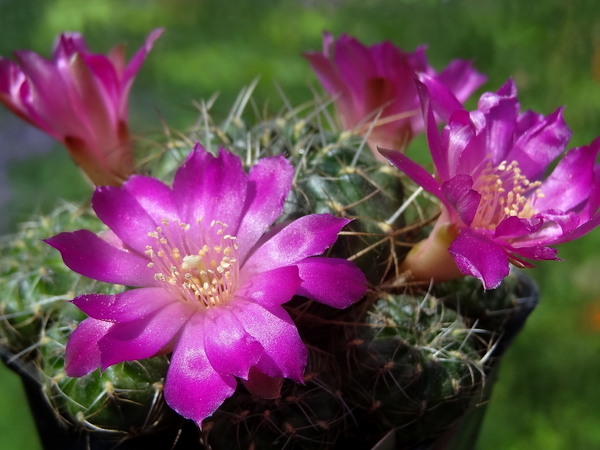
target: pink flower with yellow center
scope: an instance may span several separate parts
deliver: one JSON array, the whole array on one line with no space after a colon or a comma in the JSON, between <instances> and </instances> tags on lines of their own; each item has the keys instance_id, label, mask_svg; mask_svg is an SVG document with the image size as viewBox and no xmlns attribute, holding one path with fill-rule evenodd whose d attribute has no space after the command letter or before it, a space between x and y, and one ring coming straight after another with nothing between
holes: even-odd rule
<instances>
[{"instance_id":1,"label":"pink flower with yellow center","mask_svg":"<svg viewBox=\"0 0 600 450\"><path fill-rule=\"evenodd\" d=\"M339 308L345 308L362 297L366 290L366 278L354 264L345 260L319 256L336 241L338 232L350 221L324 214L305 216L287 224L280 224L268 231L271 225L281 214L292 183L293 166L282 156L261 159L246 175L238 157L221 149L216 158L197 145L187 160L176 172L172 188L154 178L134 175L121 187L97 187L92 200L93 209L110 230L99 236L87 230L59 234L45 241L60 251L67 266L83 275L100 281L137 287L117 295L87 294L74 298L73 303L90 316L73 332L66 349L66 373L79 378L98 368L104 369L114 364L173 352L165 384L165 399L174 410L198 423L215 411L235 390L237 376L251 391L264 396L277 396L281 379L286 377L301 383L308 353L291 318L281 305L299 295Z\"/></svg>"},{"instance_id":2,"label":"pink flower with yellow center","mask_svg":"<svg viewBox=\"0 0 600 450\"><path fill-rule=\"evenodd\" d=\"M367 47L354 38L343 34L335 43L332 35L324 32L322 52L308 52L304 55L308 60L322 85L336 100L337 110L345 130L354 130L365 136L376 116L380 113L376 122L369 133L368 143L376 158L381 160L385 160L377 151L377 147L403 151L414 135L423 130L423 121L420 111L419 100L414 81L419 73L428 74L448 87L462 103L474 91L486 81L486 77L473 69L470 61L454 60L439 74L429 65L425 53L425 46L418 47L414 53L406 52L387 41Z\"/></svg>"},{"instance_id":3,"label":"pink flower with yellow center","mask_svg":"<svg viewBox=\"0 0 600 450\"><path fill-rule=\"evenodd\" d=\"M0 102L19 117L47 133L66 146L73 160L96 185L119 185L134 171L134 161L127 124L128 94L137 73L156 39L163 33L159 28L149 35L144 45L126 66L123 46L114 47L107 56L90 53L82 36L78 33L64 33L58 37L51 62L31 51L15 51L18 64L0 56Z\"/></svg>"},{"instance_id":4,"label":"pink flower with yellow center","mask_svg":"<svg viewBox=\"0 0 600 450\"><path fill-rule=\"evenodd\" d=\"M427 191L439 198L442 203L442 213L429 237L410 250L402 268L410 271L413 277L420 280L446 281L464 274L479 278L486 289L496 288L509 271L509 262L520 267L532 267L526 260L556 260L556 250L548 246L572 240L583 235L600 224L600 165L595 163L600 147L600 138L589 145L566 152L553 171L545 177L549 165L563 153L572 134L563 119L561 108L547 117L528 111L521 114L514 83L509 81L496 92L483 94L475 111L466 111L448 89L431 77L422 74L419 88L428 141L435 167L434 176L402 154L387 150L380 150L391 162ZM440 134L435 121L434 112L448 122Z\"/></svg>"}]
</instances>

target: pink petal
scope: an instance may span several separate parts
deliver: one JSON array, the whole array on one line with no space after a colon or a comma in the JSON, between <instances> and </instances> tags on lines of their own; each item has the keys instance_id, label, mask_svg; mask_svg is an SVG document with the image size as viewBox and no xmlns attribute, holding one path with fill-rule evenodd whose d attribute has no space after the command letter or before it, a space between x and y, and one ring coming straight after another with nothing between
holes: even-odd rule
<instances>
[{"instance_id":1,"label":"pink petal","mask_svg":"<svg viewBox=\"0 0 600 450\"><path fill-rule=\"evenodd\" d=\"M456 59L451 62L436 78L451 91L459 102L464 103L472 93L487 81L487 77L473 69L471 61Z\"/></svg>"},{"instance_id":2,"label":"pink petal","mask_svg":"<svg viewBox=\"0 0 600 450\"><path fill-rule=\"evenodd\" d=\"M72 97L57 67L53 64L31 51L20 51L15 53L19 61L21 68L26 75L30 82L30 89L31 101L26 104L29 110L46 123L52 131L51 135L60 141L70 135L77 136L85 133L86 128L77 115L73 114L71 99Z\"/></svg>"},{"instance_id":3,"label":"pink petal","mask_svg":"<svg viewBox=\"0 0 600 450\"><path fill-rule=\"evenodd\" d=\"M11 60L0 56L0 101L12 112L22 119L35 126L51 134L52 131L47 124L36 115L30 114L23 102L22 96L20 95L22 88L26 87L28 82L20 68Z\"/></svg>"},{"instance_id":4,"label":"pink petal","mask_svg":"<svg viewBox=\"0 0 600 450\"><path fill-rule=\"evenodd\" d=\"M421 103L427 140L435 167L437 173L442 180L449 179L450 168L448 164L448 156L442 146L434 113L433 102L427 86L419 81L416 81L417 89ZM451 102L448 95L441 98L446 101L438 100L437 104L446 105L447 109L452 107L447 105ZM440 87L440 92L443 90Z\"/></svg>"},{"instance_id":5,"label":"pink petal","mask_svg":"<svg viewBox=\"0 0 600 450\"><path fill-rule=\"evenodd\" d=\"M233 375L247 380L250 368L257 363L263 351L262 347L253 336L248 333L232 312L229 307L215 307L208 310L204 315L204 349L209 362L213 369L223 376Z\"/></svg>"},{"instance_id":6,"label":"pink petal","mask_svg":"<svg viewBox=\"0 0 600 450\"><path fill-rule=\"evenodd\" d=\"M186 418L193 420L200 426L202 421L211 414L229 397L234 393L236 385L235 379L232 375L223 376L213 369L207 357L203 344L205 338L202 317L196 314L184 327L173 352L165 384L165 399L168 405L178 413Z\"/></svg>"},{"instance_id":7,"label":"pink petal","mask_svg":"<svg viewBox=\"0 0 600 450\"><path fill-rule=\"evenodd\" d=\"M539 218L535 218L532 220L519 218L515 216L511 216L501 221L497 226L494 232L494 238L512 239L536 233L543 225L543 221Z\"/></svg>"},{"instance_id":8,"label":"pink petal","mask_svg":"<svg viewBox=\"0 0 600 450\"><path fill-rule=\"evenodd\" d=\"M170 221L179 219L177 208L171 189L161 181L157 179L149 177L137 175L133 175L123 184L123 189L134 197L134 198L154 221L157 224L161 224L164 218Z\"/></svg>"},{"instance_id":9,"label":"pink petal","mask_svg":"<svg viewBox=\"0 0 600 450\"><path fill-rule=\"evenodd\" d=\"M101 367L101 356L97 343L109 331L113 324L91 318L88 318L81 322L71 335L67 343L65 351L65 370L68 376L73 377L82 377Z\"/></svg>"},{"instance_id":10,"label":"pink petal","mask_svg":"<svg viewBox=\"0 0 600 450\"><path fill-rule=\"evenodd\" d=\"M485 289L495 289L509 273L509 265L508 258L504 249L485 236L466 228L462 228L457 238L453 241L448 250L454 259L459 269L463 274L472 276L478 278L483 284Z\"/></svg>"},{"instance_id":11,"label":"pink petal","mask_svg":"<svg viewBox=\"0 0 600 450\"><path fill-rule=\"evenodd\" d=\"M539 190L543 193L543 197L537 197L534 193L532 196L533 200L532 204L537 210L542 211L549 209L556 209L564 211L568 211L584 203L589 197L595 183L594 164L600 149L600 139L596 139L590 146L581 147L568 151L550 175L543 183Z\"/></svg>"},{"instance_id":12,"label":"pink petal","mask_svg":"<svg viewBox=\"0 0 600 450\"><path fill-rule=\"evenodd\" d=\"M344 259L321 257L311 257L296 263L300 271L300 277L303 283L298 290L297 294L337 308L346 308L361 298L367 292L367 280L362 271L353 263Z\"/></svg>"},{"instance_id":13,"label":"pink petal","mask_svg":"<svg viewBox=\"0 0 600 450\"><path fill-rule=\"evenodd\" d=\"M341 93L350 94L344 82L332 63L327 56L319 52L306 52L303 55L309 62L319 81L328 93L333 96Z\"/></svg>"},{"instance_id":14,"label":"pink petal","mask_svg":"<svg viewBox=\"0 0 600 450\"><path fill-rule=\"evenodd\" d=\"M554 240L558 236L571 232L579 226L581 221L577 213L569 212L564 212L556 210L547 210L535 215L531 219L540 219L544 221L544 227L534 236L537 237L540 242L549 243ZM548 227L548 224L554 224L559 226L553 226Z\"/></svg>"},{"instance_id":15,"label":"pink petal","mask_svg":"<svg viewBox=\"0 0 600 450\"><path fill-rule=\"evenodd\" d=\"M232 233L237 237L238 249L238 257L241 261L245 260L247 254L254 245L270 226L283 213L283 204L288 195L291 188L294 168L282 155L277 157L264 158L251 168L248 176L246 201L239 228Z\"/></svg>"},{"instance_id":16,"label":"pink petal","mask_svg":"<svg viewBox=\"0 0 600 450\"><path fill-rule=\"evenodd\" d=\"M517 95L517 89L513 79L510 78L499 88L497 92L486 92L482 94L478 102L478 110L479 110L486 114L494 107L495 107L502 98L511 99L516 99ZM518 114L518 107L517 112Z\"/></svg>"},{"instance_id":17,"label":"pink petal","mask_svg":"<svg viewBox=\"0 0 600 450\"><path fill-rule=\"evenodd\" d=\"M455 96L449 87L437 77L429 76L425 74L420 74L419 79L422 84L426 87L429 94L429 105L433 110L443 121L447 122L452 114L457 110L462 110L463 108L461 103ZM422 101L427 101L427 96L424 91L421 93ZM424 110L423 110L426 115L425 108Z\"/></svg>"},{"instance_id":18,"label":"pink petal","mask_svg":"<svg viewBox=\"0 0 600 450\"><path fill-rule=\"evenodd\" d=\"M327 214L314 214L299 218L284 228L259 247L244 264L242 269L245 276L249 277L262 272L277 268L294 264L304 258L321 254L336 241L338 232L351 220L341 218L337 218Z\"/></svg>"},{"instance_id":19,"label":"pink petal","mask_svg":"<svg viewBox=\"0 0 600 450\"><path fill-rule=\"evenodd\" d=\"M564 120L562 114L562 108L560 108L538 124L521 135L515 143L510 153L506 159L510 161L514 160L518 162L523 175L527 177L530 181L540 179L543 175L549 164L561 154L566 147L571 136L571 132Z\"/></svg>"},{"instance_id":20,"label":"pink petal","mask_svg":"<svg viewBox=\"0 0 600 450\"><path fill-rule=\"evenodd\" d=\"M163 307L177 300L172 293L161 287L155 287L151 288L142 288L130 290L115 295L95 294L84 294L72 300L75 305L91 317L95 319L111 322L127 322L144 318L158 309Z\"/></svg>"},{"instance_id":21,"label":"pink petal","mask_svg":"<svg viewBox=\"0 0 600 450\"><path fill-rule=\"evenodd\" d=\"M242 383L251 394L260 398L271 399L275 399L281 397L281 387L283 383L283 378L273 378L261 372L253 366L249 373L248 380L242 380Z\"/></svg>"},{"instance_id":22,"label":"pink petal","mask_svg":"<svg viewBox=\"0 0 600 450\"><path fill-rule=\"evenodd\" d=\"M103 186L96 188L92 198L92 206L98 217L127 245L135 250L140 254L144 254L148 246L155 244L155 239L149 236L148 233L155 231L157 227L157 223L152 219L146 211L129 192L120 188L112 186Z\"/></svg>"},{"instance_id":23,"label":"pink petal","mask_svg":"<svg viewBox=\"0 0 600 450\"><path fill-rule=\"evenodd\" d=\"M473 183L471 176L464 174L459 174L442 184L442 188L443 192L449 204L454 208L465 225L470 226L478 210L479 205L481 201L481 194L472 189Z\"/></svg>"},{"instance_id":24,"label":"pink petal","mask_svg":"<svg viewBox=\"0 0 600 450\"><path fill-rule=\"evenodd\" d=\"M71 98L72 114L77 114L82 121L87 124L87 131L82 130L73 136L85 138L88 142L88 147L95 149L97 142L102 142L101 147L111 149L113 152L104 152L96 156L110 167L112 162L118 162L121 156L119 149L119 142L117 134L117 121L116 112L112 110L112 102L107 98L103 88L80 54L76 54L70 60L63 75L67 84L73 91L73 97Z\"/></svg>"},{"instance_id":25,"label":"pink petal","mask_svg":"<svg viewBox=\"0 0 600 450\"><path fill-rule=\"evenodd\" d=\"M243 268L240 274L241 282L240 286L236 291L236 297L250 299L268 309L278 306L292 299L302 282L299 273L298 267L291 265L259 273L246 280Z\"/></svg>"},{"instance_id":26,"label":"pink petal","mask_svg":"<svg viewBox=\"0 0 600 450\"><path fill-rule=\"evenodd\" d=\"M92 73L104 100L106 103L106 107L111 117L111 122L116 125L120 120L127 121L127 117L120 115L119 107L123 96L121 81L118 71L113 62L105 55L90 55L81 56L86 65Z\"/></svg>"},{"instance_id":27,"label":"pink petal","mask_svg":"<svg viewBox=\"0 0 600 450\"><path fill-rule=\"evenodd\" d=\"M428 192L434 195L450 208L450 205L448 205L439 183L436 179L421 166L411 160L411 159L399 152L385 149L379 149L379 152L385 156L389 161L408 176L412 180Z\"/></svg>"},{"instance_id":28,"label":"pink petal","mask_svg":"<svg viewBox=\"0 0 600 450\"><path fill-rule=\"evenodd\" d=\"M334 61L342 78L349 87L359 105L364 105L366 101L365 94L365 89L366 83L369 78L377 77L376 66L369 50L357 40L346 35L342 35L335 44ZM364 111L365 114L371 111Z\"/></svg>"},{"instance_id":29,"label":"pink petal","mask_svg":"<svg viewBox=\"0 0 600 450\"><path fill-rule=\"evenodd\" d=\"M200 144L196 143L194 149L184 164L177 170L173 184L173 196L178 206L180 216L185 223L195 225L200 218L209 223L213 220L225 223L232 230L237 230L246 198L247 184L247 176L242 167L240 158L222 149L219 150L219 155L215 157L206 151Z\"/></svg>"},{"instance_id":30,"label":"pink petal","mask_svg":"<svg viewBox=\"0 0 600 450\"><path fill-rule=\"evenodd\" d=\"M541 245L539 246L518 247L514 246L507 246L507 250L516 254L520 255L529 259L538 260L561 260L556 256L557 250L552 248L546 247Z\"/></svg>"},{"instance_id":31,"label":"pink petal","mask_svg":"<svg viewBox=\"0 0 600 450\"><path fill-rule=\"evenodd\" d=\"M488 105L489 110L484 111L485 117L485 127L483 135L485 139L485 147L489 155L493 166L499 165L502 161L506 160L512 162L514 158L510 155L514 148L514 135L517 118L519 114L519 106L516 97L509 97L495 96L495 102Z\"/></svg>"},{"instance_id":32,"label":"pink petal","mask_svg":"<svg viewBox=\"0 0 600 450\"><path fill-rule=\"evenodd\" d=\"M303 55L309 62L319 81L332 97L335 97L339 112L345 128L350 129L354 128L363 118L362 112L358 110L358 105L356 105L351 92L339 73L327 56L317 52L308 52Z\"/></svg>"},{"instance_id":33,"label":"pink petal","mask_svg":"<svg viewBox=\"0 0 600 450\"><path fill-rule=\"evenodd\" d=\"M473 157L470 155L473 142L477 137L476 135L477 131L471 114L467 110L460 109L454 111L451 116L448 123L442 131L442 147L446 149L446 153L449 167L449 176L452 177L460 173L472 173L471 167L480 163L480 158L474 165L470 160L468 170L460 162Z\"/></svg>"},{"instance_id":34,"label":"pink petal","mask_svg":"<svg viewBox=\"0 0 600 450\"><path fill-rule=\"evenodd\" d=\"M89 278L108 283L119 284L130 286L151 286L155 285L154 275L156 270L146 267L149 261L143 257L117 248L109 244L95 234L87 230L81 230L73 232L64 232L45 240L45 242L60 251L64 262L72 270Z\"/></svg>"},{"instance_id":35,"label":"pink petal","mask_svg":"<svg viewBox=\"0 0 600 450\"><path fill-rule=\"evenodd\" d=\"M235 303L232 310L247 332L261 344L264 349L264 354L257 366L260 371L272 377L280 377L289 378L298 382L302 382L302 377L307 359L307 350L299 335L295 325L285 310L279 307L268 310L253 302L240 300Z\"/></svg>"},{"instance_id":36,"label":"pink petal","mask_svg":"<svg viewBox=\"0 0 600 450\"><path fill-rule=\"evenodd\" d=\"M107 334L97 343L101 353L101 361L103 370L112 365L122 362L148 358L160 352L167 352L171 350L167 347L183 326L194 313L194 309L180 302L173 302L147 316L131 321L114 324Z\"/></svg>"},{"instance_id":37,"label":"pink petal","mask_svg":"<svg viewBox=\"0 0 600 450\"><path fill-rule=\"evenodd\" d=\"M88 54L90 53L84 38L81 33L75 32L66 32L61 34L55 42L53 52L53 60L68 59L76 53Z\"/></svg>"},{"instance_id":38,"label":"pink petal","mask_svg":"<svg viewBox=\"0 0 600 450\"><path fill-rule=\"evenodd\" d=\"M553 245L571 241L580 237L586 234L592 230L600 225L600 214L596 214L595 216L578 227L571 231L552 241Z\"/></svg>"}]
</instances>

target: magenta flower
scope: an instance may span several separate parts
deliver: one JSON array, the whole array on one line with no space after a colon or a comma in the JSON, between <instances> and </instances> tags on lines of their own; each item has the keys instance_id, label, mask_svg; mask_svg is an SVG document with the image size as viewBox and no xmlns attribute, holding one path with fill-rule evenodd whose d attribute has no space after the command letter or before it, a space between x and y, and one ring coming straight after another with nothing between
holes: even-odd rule
<instances>
[{"instance_id":1,"label":"magenta flower","mask_svg":"<svg viewBox=\"0 0 600 450\"><path fill-rule=\"evenodd\" d=\"M102 238L87 230L59 234L45 241L60 251L67 266L78 273L100 281L138 287L116 295L86 294L73 299L73 303L90 316L73 332L66 349L66 371L69 376L83 376L98 368L105 369L114 364L173 352L165 386L165 400L174 410L198 423L215 411L236 389L236 377L246 381L247 388L264 395L277 395L280 379L286 377L301 383L308 353L291 318L281 305L298 294L337 308L345 308L363 296L366 290L366 279L360 270L350 261L318 256L334 243L340 229L350 221L328 215L309 215L264 233L283 211L283 203L291 188L294 167L282 156L261 159L246 176L239 157L222 150L216 158L198 145L176 173L172 189L157 179L134 175L121 187L98 187L91 200L98 217L111 229Z\"/></svg>"},{"instance_id":2,"label":"magenta flower","mask_svg":"<svg viewBox=\"0 0 600 450\"><path fill-rule=\"evenodd\" d=\"M509 271L509 262L520 267L533 267L526 260L557 260L556 250L547 246L572 240L581 236L600 224L600 165L594 164L600 148L600 138L590 145L573 149L566 153L549 176L545 177L549 165L563 153L572 134L563 120L561 108L547 117L528 111L521 114L514 83L510 80L495 93L486 93L481 96L477 110L470 112L463 109L457 99L439 81L424 75L419 87L429 146L435 167L435 177L400 153L386 150L381 151L389 160L418 184L442 201L442 213L430 236L411 250L403 266L418 279L444 281L465 274L479 278L486 289L496 288ZM440 135L434 119L434 110L448 122Z\"/></svg>"},{"instance_id":3,"label":"magenta flower","mask_svg":"<svg viewBox=\"0 0 600 450\"><path fill-rule=\"evenodd\" d=\"M355 130L364 136L380 109L383 109L377 123L369 135L368 143L377 159L384 160L377 151L377 147L403 151L413 136L423 130L423 121L419 109L419 100L414 80L417 72L426 73L448 87L462 103L471 93L486 81L486 77L472 68L470 61L454 60L438 75L428 63L425 54L425 47L421 46L413 53L407 53L387 41L367 48L356 39L343 34L337 41L332 52L331 47L334 40L331 34L323 33L323 52L309 52L305 55L323 86L336 100L337 109L345 129Z\"/></svg>"},{"instance_id":4,"label":"magenta flower","mask_svg":"<svg viewBox=\"0 0 600 450\"><path fill-rule=\"evenodd\" d=\"M134 162L127 124L128 94L135 77L154 42L162 33L162 29L156 29L148 37L144 45L126 66L123 46L115 47L108 55L92 54L88 49L82 36L78 33L64 33L57 39L51 62L31 51L15 51L18 64L0 56L0 101L9 109L24 120L44 131L67 147L72 158L96 185L119 185L134 171Z\"/></svg>"}]
</instances>

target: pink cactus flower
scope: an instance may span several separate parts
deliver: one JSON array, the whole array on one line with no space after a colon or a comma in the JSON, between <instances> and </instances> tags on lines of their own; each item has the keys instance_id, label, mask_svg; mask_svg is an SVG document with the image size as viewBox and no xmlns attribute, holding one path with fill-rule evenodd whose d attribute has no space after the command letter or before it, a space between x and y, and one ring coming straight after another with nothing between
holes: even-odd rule
<instances>
[{"instance_id":1,"label":"pink cactus flower","mask_svg":"<svg viewBox=\"0 0 600 450\"><path fill-rule=\"evenodd\" d=\"M377 147L403 151L414 135L423 130L423 120L419 110L419 100L414 80L419 72L430 75L446 85L462 103L480 86L486 81L486 77L473 69L470 61L454 60L439 74L427 63L424 46L418 47L414 53L405 52L388 41L376 44L368 48L353 37L342 35L335 43L331 34L323 33L323 52L309 52L305 55L322 85L336 100L337 110L344 128L365 135L379 112L381 112L368 137L368 144L378 160L386 161L377 151Z\"/></svg>"},{"instance_id":2,"label":"pink cactus flower","mask_svg":"<svg viewBox=\"0 0 600 450\"><path fill-rule=\"evenodd\" d=\"M297 294L342 309L361 298L366 291L366 278L354 264L346 260L319 256L336 241L338 232L350 221L324 214L305 216L286 225L281 224L267 231L283 210L283 203L291 188L294 167L282 156L263 158L246 175L238 157L223 150L215 158L198 144L177 172L171 189L158 179L136 175L131 176L122 187L97 187L91 202L97 215L111 229L101 237L87 230L59 234L45 241L60 251L67 266L85 276L105 282L137 287L116 295L86 294L73 299L73 303L90 316L73 332L66 349L66 371L69 376L83 376L98 368L104 369L114 364L172 352L165 388L165 400L175 411L199 424L236 390L236 376L253 392L267 396L277 396L282 377L301 382L308 352L283 304Z\"/></svg>"},{"instance_id":3,"label":"pink cactus flower","mask_svg":"<svg viewBox=\"0 0 600 450\"><path fill-rule=\"evenodd\" d=\"M31 51L15 51L18 64L0 56L0 101L10 110L24 120L44 131L65 145L74 161L96 185L120 185L134 171L134 161L127 124L128 94L137 73L156 39L163 33L161 28L150 33L144 45L126 66L125 63L124 46L118 46L112 49L108 55L94 54L89 51L83 38L79 33L64 33L57 38L51 62Z\"/></svg>"},{"instance_id":4,"label":"pink cactus flower","mask_svg":"<svg viewBox=\"0 0 600 450\"><path fill-rule=\"evenodd\" d=\"M600 165L595 163L600 147L600 138L589 145L572 149L565 153L552 172L546 177L549 165L563 154L571 135L559 109L547 117L528 111L521 114L514 83L510 80L495 93L486 93L481 96L477 110L470 112L463 109L459 102L440 81L423 74L419 87L427 137L435 168L435 175L429 174L425 169L398 152L381 150L390 162L442 202L442 213L429 237L410 251L404 263L404 269L409 270L416 279L444 281L463 275L477 276L487 290L496 288L509 271L509 262L519 267L533 267L527 260L557 260L557 251L549 246L578 238L600 224ZM434 111L448 122L440 134L434 119Z\"/></svg>"}]
</instances>

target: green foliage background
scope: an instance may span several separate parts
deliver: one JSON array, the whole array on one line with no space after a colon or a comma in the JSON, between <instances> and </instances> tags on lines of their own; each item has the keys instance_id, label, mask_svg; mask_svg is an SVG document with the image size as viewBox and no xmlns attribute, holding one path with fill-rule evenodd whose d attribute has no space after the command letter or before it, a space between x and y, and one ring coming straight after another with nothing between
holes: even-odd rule
<instances>
[{"instance_id":1,"label":"green foliage background","mask_svg":"<svg viewBox=\"0 0 600 450\"><path fill-rule=\"evenodd\" d=\"M9 55L12 50L29 48L48 56L54 37L63 30L83 31L92 51L106 51L117 43L126 42L131 55L151 29L160 26L167 28L139 75L131 96L131 129L140 135L162 133L162 121L182 131L194 121L198 113L191 101L210 97L216 91L222 92L212 112L225 114L241 87L261 75L255 98L275 112L283 104L273 83L278 83L295 105L312 97L310 86L318 85L300 52L321 47L321 31L326 29L337 35L348 32L367 44L387 39L408 50L427 42L430 62L440 70L454 57L474 59L477 68L490 76L484 90L495 90L510 76L516 81L522 106L547 114L566 104L565 116L574 133L570 146L586 145L600 133L600 5L596 0L547 0L533 3L518 0L249 0L0 0L0 54ZM542 302L505 358L480 439L479 449L600 449L600 390L597 386L600 373L600 254L600 230L576 242L561 246L560 253L565 262L540 263L531 273L542 289ZM56 146L48 153L24 160L13 160L5 166L14 198L2 211L12 227L34 211L48 210L58 197L86 200L90 192L62 148ZM0 449L36 449L40 448L17 377L0 365ZM0 148L0 153L22 153L24 143L16 142L13 148ZM0 113L0 126L8 115Z\"/></svg>"}]
</instances>

